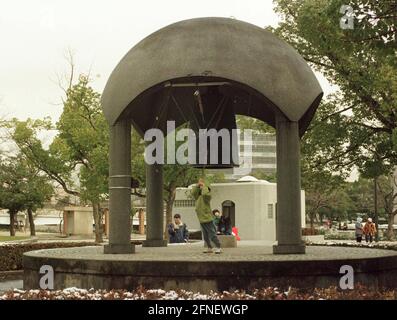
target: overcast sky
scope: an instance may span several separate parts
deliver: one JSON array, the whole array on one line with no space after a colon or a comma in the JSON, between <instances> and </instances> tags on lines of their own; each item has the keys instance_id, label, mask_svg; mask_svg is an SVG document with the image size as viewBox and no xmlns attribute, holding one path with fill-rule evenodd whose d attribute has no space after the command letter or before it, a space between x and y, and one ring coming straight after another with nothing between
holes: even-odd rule
<instances>
[{"instance_id":1,"label":"overcast sky","mask_svg":"<svg viewBox=\"0 0 397 320\"><path fill-rule=\"evenodd\" d=\"M272 0L216 0L203 0L197 1L175 0L160 1L148 0L143 1L121 0L106 1L98 0L0 0L0 116L15 117L22 119L49 116L56 120L62 112L62 107L59 103L62 92L56 83L57 74L65 74L68 70L64 56L69 47L74 53L78 72L84 73L90 69L95 80L92 86L101 93L107 79L113 69L125 53L140 40L160 28L174 22L190 18L210 16L233 17L262 27L270 25L276 26L279 20L273 9ZM330 87L323 79L319 79L326 93L330 92Z\"/></svg>"}]
</instances>

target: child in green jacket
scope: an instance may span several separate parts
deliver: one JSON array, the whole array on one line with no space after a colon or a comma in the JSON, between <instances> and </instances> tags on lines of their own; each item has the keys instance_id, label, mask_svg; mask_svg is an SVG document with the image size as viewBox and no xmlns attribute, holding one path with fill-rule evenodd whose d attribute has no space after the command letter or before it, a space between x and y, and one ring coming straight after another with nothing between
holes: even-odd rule
<instances>
[{"instance_id":1,"label":"child in green jacket","mask_svg":"<svg viewBox=\"0 0 397 320\"><path fill-rule=\"evenodd\" d=\"M199 220L204 240L208 248L204 253L213 253L213 248L212 243L214 243L216 247L215 252L217 254L221 253L220 243L217 237L216 232L216 228L214 222L214 217L212 213L210 202L211 198L211 189L207 186L202 178L200 178L197 185L193 187L192 195L196 202L196 213Z\"/></svg>"}]
</instances>

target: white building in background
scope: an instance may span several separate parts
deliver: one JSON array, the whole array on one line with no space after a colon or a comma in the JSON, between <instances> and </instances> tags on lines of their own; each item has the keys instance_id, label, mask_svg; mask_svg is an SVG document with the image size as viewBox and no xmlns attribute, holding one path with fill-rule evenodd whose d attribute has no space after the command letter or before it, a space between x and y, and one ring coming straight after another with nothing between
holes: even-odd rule
<instances>
[{"instance_id":1,"label":"white building in background","mask_svg":"<svg viewBox=\"0 0 397 320\"><path fill-rule=\"evenodd\" d=\"M212 198L211 203L212 208L222 210L225 216L229 216L233 226L237 226L241 240L259 240L276 241L276 235L277 203L276 183L270 183L264 180L259 180L251 176L247 176L240 179L239 181L230 183L215 183L211 185ZM181 214L183 222L187 224L189 230L199 230L200 226L195 211L195 201L190 198L191 186L188 188L178 188L176 192L176 198L174 204L173 213L177 213ZM305 227L305 194L303 190L301 192L301 210L302 214L301 219L302 227Z\"/></svg>"},{"instance_id":2,"label":"white building in background","mask_svg":"<svg viewBox=\"0 0 397 320\"><path fill-rule=\"evenodd\" d=\"M252 140L245 140L243 135L240 136L240 153L241 157L252 157L252 172L259 170L262 172L269 174L274 174L276 171L276 137L274 134L266 133L252 132ZM251 151L246 152L246 146L251 144Z\"/></svg>"},{"instance_id":3,"label":"white building in background","mask_svg":"<svg viewBox=\"0 0 397 320\"><path fill-rule=\"evenodd\" d=\"M231 169L226 169L208 170L210 174L215 173L222 172L227 180L235 180L247 175L249 175L259 171L266 174L271 175L276 173L276 138L275 134L258 132L252 131L251 136L245 136L243 131L240 133L239 142L239 158L241 165L238 167Z\"/></svg>"}]
</instances>

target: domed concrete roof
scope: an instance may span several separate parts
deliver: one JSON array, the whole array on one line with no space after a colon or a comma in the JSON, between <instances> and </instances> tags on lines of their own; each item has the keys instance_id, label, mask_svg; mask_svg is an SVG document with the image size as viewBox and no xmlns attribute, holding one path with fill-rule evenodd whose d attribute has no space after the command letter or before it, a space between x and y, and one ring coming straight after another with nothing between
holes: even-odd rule
<instances>
[{"instance_id":1,"label":"domed concrete roof","mask_svg":"<svg viewBox=\"0 0 397 320\"><path fill-rule=\"evenodd\" d=\"M237 182L257 182L260 181L256 178L252 176L247 175L249 176L244 176L237 180Z\"/></svg>"},{"instance_id":2,"label":"domed concrete roof","mask_svg":"<svg viewBox=\"0 0 397 320\"><path fill-rule=\"evenodd\" d=\"M234 99L236 113L254 117L274 125L275 112L280 111L291 121L299 121L301 135L303 133L314 114L322 96L322 90L314 74L303 58L289 45L270 32L248 23L228 18L199 18L174 23L151 34L136 45L123 57L110 76L102 96L102 105L105 116L110 124L114 124L120 116L131 118L132 123L141 131L150 128L160 105L169 98L167 89L178 83L221 82L232 88L232 93L241 99ZM174 119L179 125L185 121L174 111L170 111L166 119ZM184 104L186 92L179 91L182 109Z\"/></svg>"}]
</instances>

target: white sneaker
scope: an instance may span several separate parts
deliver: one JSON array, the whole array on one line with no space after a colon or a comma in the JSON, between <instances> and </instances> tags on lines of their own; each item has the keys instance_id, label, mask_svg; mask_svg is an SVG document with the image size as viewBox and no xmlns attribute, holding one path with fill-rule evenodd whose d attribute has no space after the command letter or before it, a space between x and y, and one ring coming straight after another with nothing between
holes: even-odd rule
<instances>
[{"instance_id":1,"label":"white sneaker","mask_svg":"<svg viewBox=\"0 0 397 320\"><path fill-rule=\"evenodd\" d=\"M222 251L221 248L216 248L215 250L215 254L219 254L223 252Z\"/></svg>"},{"instance_id":2,"label":"white sneaker","mask_svg":"<svg viewBox=\"0 0 397 320\"><path fill-rule=\"evenodd\" d=\"M208 248L204 250L203 253L213 253L213 249L212 248Z\"/></svg>"}]
</instances>

